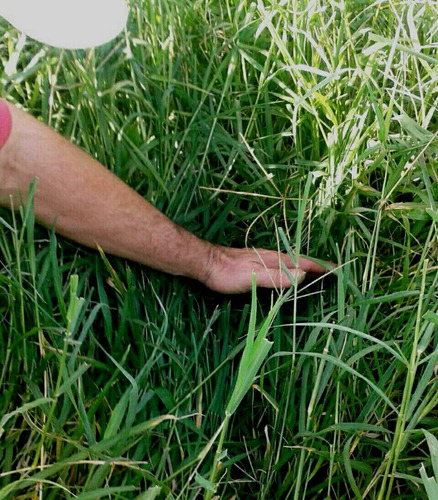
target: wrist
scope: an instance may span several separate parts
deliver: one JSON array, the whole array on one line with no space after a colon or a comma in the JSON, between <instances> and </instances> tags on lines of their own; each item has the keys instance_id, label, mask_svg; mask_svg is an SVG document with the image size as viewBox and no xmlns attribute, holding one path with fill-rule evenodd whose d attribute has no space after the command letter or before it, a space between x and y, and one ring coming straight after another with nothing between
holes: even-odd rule
<instances>
[{"instance_id":1,"label":"wrist","mask_svg":"<svg viewBox=\"0 0 438 500\"><path fill-rule=\"evenodd\" d=\"M232 250L227 247L217 244L209 244L208 252L208 256L205 262L206 263L203 269L202 279L199 279L204 285L213 290L217 291L221 291L222 281L228 279L228 270L230 266L230 251Z\"/></svg>"},{"instance_id":2,"label":"wrist","mask_svg":"<svg viewBox=\"0 0 438 500\"><path fill-rule=\"evenodd\" d=\"M201 249L198 255L199 258L195 264L194 269L194 273L191 277L208 286L208 282L213 272L216 263L219 257L220 251L220 246L211 243L203 240L201 240Z\"/></svg>"},{"instance_id":3,"label":"wrist","mask_svg":"<svg viewBox=\"0 0 438 500\"><path fill-rule=\"evenodd\" d=\"M182 227L172 223L175 233L173 241L178 242L174 251L167 254L171 257L167 265L160 269L174 275L184 276L198 281L204 284L206 284L212 271L216 257L218 246L196 236Z\"/></svg>"}]
</instances>

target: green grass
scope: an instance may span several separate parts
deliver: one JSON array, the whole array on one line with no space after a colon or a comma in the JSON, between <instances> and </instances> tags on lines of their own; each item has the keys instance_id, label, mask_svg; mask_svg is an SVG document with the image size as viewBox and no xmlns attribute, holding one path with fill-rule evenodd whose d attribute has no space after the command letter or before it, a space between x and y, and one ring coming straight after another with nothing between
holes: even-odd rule
<instances>
[{"instance_id":1,"label":"green grass","mask_svg":"<svg viewBox=\"0 0 438 500\"><path fill-rule=\"evenodd\" d=\"M227 245L278 248L340 262L340 268L330 276L282 296L266 291L235 297L219 296L188 280L169 277L141 266L79 247L34 223L31 203L16 214L0 211L0 498L152 499L157 498L371 499L434 498L437 486L438 316L438 123L437 118L438 10L434 1L228 1L132 0L128 31L114 42L93 51L61 52L24 39L4 22L0 26L0 52L4 68L1 78L2 96L36 116L86 150L173 219L208 240Z\"/></svg>"}]
</instances>

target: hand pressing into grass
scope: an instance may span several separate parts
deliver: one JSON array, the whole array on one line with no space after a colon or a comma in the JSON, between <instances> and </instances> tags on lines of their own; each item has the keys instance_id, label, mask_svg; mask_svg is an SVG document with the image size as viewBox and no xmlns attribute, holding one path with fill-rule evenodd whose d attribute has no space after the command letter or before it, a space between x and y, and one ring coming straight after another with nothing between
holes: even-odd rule
<instances>
[{"instance_id":1,"label":"hand pressing into grass","mask_svg":"<svg viewBox=\"0 0 438 500\"><path fill-rule=\"evenodd\" d=\"M326 273L327 269L306 258L298 258L298 268L293 263L290 257L286 254L264 249L245 249L229 248L221 246L213 246L209 268L203 283L213 290L223 293L243 293L251 290L252 273L256 273L256 279L258 287L273 288L287 288L291 286L300 284L306 277L316 277ZM282 270L282 264L288 269L289 273Z\"/></svg>"},{"instance_id":2,"label":"hand pressing into grass","mask_svg":"<svg viewBox=\"0 0 438 500\"><path fill-rule=\"evenodd\" d=\"M288 256L273 251L229 248L214 245L202 240L171 221L113 174L91 157L40 122L11 105L7 104L12 120L12 130L5 144L0 150L0 204L14 208L18 207L20 200L26 202L29 186L36 177L38 182L34 194L34 209L36 219L49 226L54 225L57 232L77 242L93 248L101 247L105 252L127 258L173 275L183 275L200 281L213 290L224 293L238 293L250 290L252 273L256 272L258 285L264 287L291 287L291 281L285 272L281 270L281 261L291 272L294 282L301 282L306 273L320 275L326 270L307 259L299 259L297 270Z\"/></svg>"}]
</instances>

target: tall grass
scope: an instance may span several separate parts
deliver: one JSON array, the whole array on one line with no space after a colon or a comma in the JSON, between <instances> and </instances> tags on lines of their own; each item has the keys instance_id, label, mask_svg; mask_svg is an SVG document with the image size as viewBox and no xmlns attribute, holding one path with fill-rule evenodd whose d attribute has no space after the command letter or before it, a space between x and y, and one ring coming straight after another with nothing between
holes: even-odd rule
<instances>
[{"instance_id":1,"label":"tall grass","mask_svg":"<svg viewBox=\"0 0 438 500\"><path fill-rule=\"evenodd\" d=\"M254 288L252 296L222 297L184 279L169 277L130 262L96 253L57 237L53 231L34 224L31 202L16 213L0 212L0 498L138 498L334 498L434 498L437 489L438 311L437 114L438 12L435 1L329 1L187 2L183 0L132 1L128 31L109 45L88 52L62 52L27 40L5 23L1 23L2 95L47 123L86 150L173 219L205 238L226 245L266 247L338 261L338 269L322 280L306 284L284 296ZM247 353L259 342L256 358Z\"/></svg>"}]
</instances>

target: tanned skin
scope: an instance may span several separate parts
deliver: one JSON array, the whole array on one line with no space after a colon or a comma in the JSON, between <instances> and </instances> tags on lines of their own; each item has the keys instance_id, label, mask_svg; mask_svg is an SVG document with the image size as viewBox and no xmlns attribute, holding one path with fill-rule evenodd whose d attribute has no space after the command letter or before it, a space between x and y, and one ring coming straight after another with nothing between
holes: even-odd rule
<instances>
[{"instance_id":1,"label":"tanned skin","mask_svg":"<svg viewBox=\"0 0 438 500\"><path fill-rule=\"evenodd\" d=\"M262 249L239 249L215 245L201 239L174 223L98 162L45 125L14 106L8 104L12 117L12 132L0 152L0 204L15 209L27 196L30 184L37 179L34 201L35 216L38 221L50 227L54 224L58 233L91 248L101 247L105 252L135 261L170 274L185 276L198 280L211 289L223 293L242 293L250 290L252 272L256 273L258 287L286 288L292 285L280 263L284 263L299 283L307 275L322 275L328 270L306 258L299 258L297 270L288 256L279 252Z\"/></svg>"}]
</instances>

